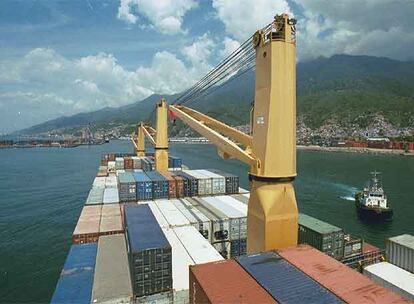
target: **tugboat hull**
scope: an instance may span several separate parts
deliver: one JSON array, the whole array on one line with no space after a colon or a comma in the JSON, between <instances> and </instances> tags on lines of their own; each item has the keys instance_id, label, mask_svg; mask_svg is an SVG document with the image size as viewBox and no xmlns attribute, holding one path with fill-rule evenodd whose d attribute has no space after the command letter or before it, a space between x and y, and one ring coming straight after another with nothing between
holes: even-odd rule
<instances>
[{"instance_id":1,"label":"tugboat hull","mask_svg":"<svg viewBox=\"0 0 414 304\"><path fill-rule=\"evenodd\" d=\"M355 195L355 203L357 211L359 217L370 220L387 221L392 220L393 213L392 209L371 208L365 206L360 203L360 194Z\"/></svg>"}]
</instances>

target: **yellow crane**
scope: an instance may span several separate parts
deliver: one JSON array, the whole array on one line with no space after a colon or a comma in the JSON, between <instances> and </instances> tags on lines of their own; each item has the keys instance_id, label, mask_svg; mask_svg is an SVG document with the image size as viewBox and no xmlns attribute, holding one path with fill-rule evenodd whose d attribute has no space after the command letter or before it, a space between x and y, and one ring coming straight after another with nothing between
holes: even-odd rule
<instances>
[{"instance_id":1,"label":"yellow crane","mask_svg":"<svg viewBox=\"0 0 414 304\"><path fill-rule=\"evenodd\" d=\"M161 99L156 105L156 129L152 128L151 126L145 125L142 122L137 125L137 142L132 139L137 156L145 156L145 136L147 137L155 149L155 165L157 171L168 171L168 119L167 121L168 108L167 103L165 99Z\"/></svg>"},{"instance_id":2,"label":"yellow crane","mask_svg":"<svg viewBox=\"0 0 414 304\"><path fill-rule=\"evenodd\" d=\"M250 195L248 206L248 225L247 252L251 253L283 248L297 244L298 219L298 212L293 182L296 175L296 56L295 21L286 14L276 16L270 27L256 32L252 40L256 52L255 61L256 70L255 95L252 117L252 136L243 133L215 119L183 105L169 105L171 109L179 119L196 131L207 138L218 147L219 154L224 158L235 158L249 165Z\"/></svg>"}]
</instances>

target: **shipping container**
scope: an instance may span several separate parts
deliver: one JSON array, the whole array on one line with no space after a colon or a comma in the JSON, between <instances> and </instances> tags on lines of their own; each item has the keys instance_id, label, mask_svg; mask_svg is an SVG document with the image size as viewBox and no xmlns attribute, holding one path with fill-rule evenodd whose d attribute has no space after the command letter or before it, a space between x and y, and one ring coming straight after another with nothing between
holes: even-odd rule
<instances>
[{"instance_id":1,"label":"shipping container","mask_svg":"<svg viewBox=\"0 0 414 304\"><path fill-rule=\"evenodd\" d=\"M242 194L235 194L231 196L236 199L242 203L246 205L248 205L249 197L246 196Z\"/></svg>"},{"instance_id":2,"label":"shipping container","mask_svg":"<svg viewBox=\"0 0 414 304\"><path fill-rule=\"evenodd\" d=\"M404 235L397 236L390 238L386 241L386 254L388 262L389 262L395 265L412 273L414 273L414 236L407 234L402 234Z\"/></svg>"},{"instance_id":3,"label":"shipping container","mask_svg":"<svg viewBox=\"0 0 414 304\"><path fill-rule=\"evenodd\" d=\"M344 236L344 251L343 258L347 258L358 255L362 254L363 242L363 240L359 238L356 238L348 234Z\"/></svg>"},{"instance_id":4,"label":"shipping container","mask_svg":"<svg viewBox=\"0 0 414 304\"><path fill-rule=\"evenodd\" d=\"M169 222L167 221L162 213L154 201L146 201L147 204L151 210L160 227L163 228L169 228L170 226ZM144 202L145 204L145 201Z\"/></svg>"},{"instance_id":5,"label":"shipping container","mask_svg":"<svg viewBox=\"0 0 414 304\"><path fill-rule=\"evenodd\" d=\"M183 170L183 172L191 176L196 179L197 179L198 183L198 192L194 194L196 195L201 196L211 195L212 193L212 182L211 178L208 177L203 174L200 173L195 170Z\"/></svg>"},{"instance_id":6,"label":"shipping container","mask_svg":"<svg viewBox=\"0 0 414 304\"><path fill-rule=\"evenodd\" d=\"M142 169L141 162L141 157L134 156L132 157L133 163L133 169Z\"/></svg>"},{"instance_id":7,"label":"shipping container","mask_svg":"<svg viewBox=\"0 0 414 304\"><path fill-rule=\"evenodd\" d=\"M212 232L211 222L206 216L197 209L184 199L179 200L174 200L173 204L180 210L183 215L187 218L191 225L195 227L204 238L211 242L211 230Z\"/></svg>"},{"instance_id":8,"label":"shipping container","mask_svg":"<svg viewBox=\"0 0 414 304\"><path fill-rule=\"evenodd\" d=\"M175 200L156 200L155 203L169 224L169 227L173 227L186 226L190 225L190 223L188 219L183 215L173 203L173 201L177 201Z\"/></svg>"},{"instance_id":9,"label":"shipping container","mask_svg":"<svg viewBox=\"0 0 414 304\"><path fill-rule=\"evenodd\" d=\"M198 265L190 266L189 275L190 282L189 303L267 303L276 303L276 301L234 260L226 260Z\"/></svg>"},{"instance_id":10,"label":"shipping container","mask_svg":"<svg viewBox=\"0 0 414 304\"><path fill-rule=\"evenodd\" d=\"M120 234L124 232L123 225L121 217L121 213L117 215L112 215L104 216L102 215L100 223L99 236L106 235Z\"/></svg>"},{"instance_id":11,"label":"shipping container","mask_svg":"<svg viewBox=\"0 0 414 304\"><path fill-rule=\"evenodd\" d=\"M212 246L193 226L183 226L179 227L174 227L173 230L193 260L195 264L206 263L210 262L215 261L223 260L223 258Z\"/></svg>"},{"instance_id":12,"label":"shipping container","mask_svg":"<svg viewBox=\"0 0 414 304\"><path fill-rule=\"evenodd\" d=\"M124 157L124 169L132 169L130 170L134 169L134 162L132 158L133 157Z\"/></svg>"},{"instance_id":13,"label":"shipping container","mask_svg":"<svg viewBox=\"0 0 414 304\"><path fill-rule=\"evenodd\" d=\"M153 196L152 191L152 182L150 178L142 171L135 171L133 174L134 178L136 182L136 188L137 200L151 200Z\"/></svg>"},{"instance_id":14,"label":"shipping container","mask_svg":"<svg viewBox=\"0 0 414 304\"><path fill-rule=\"evenodd\" d=\"M181 171L176 171L178 172L174 172L175 175L184 178L184 196L186 197L190 197L197 196L198 194L198 179L186 173Z\"/></svg>"},{"instance_id":15,"label":"shipping container","mask_svg":"<svg viewBox=\"0 0 414 304\"><path fill-rule=\"evenodd\" d=\"M212 189L211 191L212 195L225 194L226 192L226 181L224 177L225 176L219 175L217 174L207 170L194 170L210 178L211 178L212 185Z\"/></svg>"},{"instance_id":16,"label":"shipping container","mask_svg":"<svg viewBox=\"0 0 414 304\"><path fill-rule=\"evenodd\" d=\"M106 177L95 177L95 179L94 179L92 187L95 188L105 188Z\"/></svg>"},{"instance_id":17,"label":"shipping container","mask_svg":"<svg viewBox=\"0 0 414 304\"><path fill-rule=\"evenodd\" d=\"M278 250L278 254L301 271L328 289L340 298L347 303L382 303L407 303L404 299L392 292L378 285L360 273L344 265L338 261L315 249L309 246L303 245L299 246Z\"/></svg>"},{"instance_id":18,"label":"shipping container","mask_svg":"<svg viewBox=\"0 0 414 304\"><path fill-rule=\"evenodd\" d=\"M409 300L414 301L414 274L407 271L392 264L386 262L382 262L376 264L365 267L363 271L364 275L368 277L378 284L386 288L391 290L405 298Z\"/></svg>"},{"instance_id":19,"label":"shipping container","mask_svg":"<svg viewBox=\"0 0 414 304\"><path fill-rule=\"evenodd\" d=\"M163 292L145 296L137 297L136 299L136 303L143 304L176 304L172 302L174 301L173 295L173 291L166 291L168 292Z\"/></svg>"},{"instance_id":20,"label":"shipping container","mask_svg":"<svg viewBox=\"0 0 414 304\"><path fill-rule=\"evenodd\" d=\"M125 237L122 233L117 235L103 236L99 238L92 292L92 303L132 303L133 297L128 258L125 241Z\"/></svg>"},{"instance_id":21,"label":"shipping container","mask_svg":"<svg viewBox=\"0 0 414 304\"><path fill-rule=\"evenodd\" d=\"M106 188L104 191L103 200L103 204L118 204L119 202L119 196L118 189L116 188Z\"/></svg>"},{"instance_id":22,"label":"shipping container","mask_svg":"<svg viewBox=\"0 0 414 304\"><path fill-rule=\"evenodd\" d=\"M103 204L103 200L104 188L92 188L89 193L85 205L92 205Z\"/></svg>"},{"instance_id":23,"label":"shipping container","mask_svg":"<svg viewBox=\"0 0 414 304\"><path fill-rule=\"evenodd\" d=\"M199 198L187 198L186 200L189 202L202 213L211 221L212 225L212 233L211 242L213 243L218 242L229 241L229 232L230 228L229 219L222 213L215 210L211 210L208 205Z\"/></svg>"},{"instance_id":24,"label":"shipping container","mask_svg":"<svg viewBox=\"0 0 414 304\"><path fill-rule=\"evenodd\" d=\"M330 224L305 214L299 213L298 222L299 225L298 230L298 244L308 244L330 256L331 256L337 259L343 259L344 239L344 233L342 229Z\"/></svg>"},{"instance_id":25,"label":"shipping container","mask_svg":"<svg viewBox=\"0 0 414 304\"><path fill-rule=\"evenodd\" d=\"M142 296L172 290L172 253L170 245L148 205L144 205L126 204L124 210L125 221L128 243L127 242L130 261L130 266L134 292L134 296Z\"/></svg>"},{"instance_id":26,"label":"shipping container","mask_svg":"<svg viewBox=\"0 0 414 304\"><path fill-rule=\"evenodd\" d=\"M102 205L87 205L89 206L84 206L80 215L76 226L73 233L72 240L73 244L80 244L97 242L99 237L99 233L101 214Z\"/></svg>"},{"instance_id":27,"label":"shipping container","mask_svg":"<svg viewBox=\"0 0 414 304\"><path fill-rule=\"evenodd\" d=\"M148 171L144 173L151 179L152 183L152 189L153 199L159 199L168 198L169 184L168 180L156 171Z\"/></svg>"},{"instance_id":28,"label":"shipping container","mask_svg":"<svg viewBox=\"0 0 414 304\"><path fill-rule=\"evenodd\" d=\"M116 157L115 162L115 168L116 170L120 170L124 169L124 158L122 157Z\"/></svg>"},{"instance_id":29,"label":"shipping container","mask_svg":"<svg viewBox=\"0 0 414 304\"><path fill-rule=\"evenodd\" d=\"M362 249L362 253L350 256L345 258L340 261L349 267L356 269L362 273L362 268L366 266L384 261L385 259L383 250L380 249L374 246L369 244L364 241L362 244L363 248Z\"/></svg>"},{"instance_id":30,"label":"shipping container","mask_svg":"<svg viewBox=\"0 0 414 304\"><path fill-rule=\"evenodd\" d=\"M118 180L119 184L118 186L119 196L119 200L122 202L136 201L137 200L136 187L136 182L133 173L129 172L125 172L118 175Z\"/></svg>"},{"instance_id":31,"label":"shipping container","mask_svg":"<svg viewBox=\"0 0 414 304\"><path fill-rule=\"evenodd\" d=\"M168 198L172 199L177 197L177 190L176 181L172 173L168 171L160 172L159 170L158 174L159 173L165 178L168 180Z\"/></svg>"},{"instance_id":32,"label":"shipping container","mask_svg":"<svg viewBox=\"0 0 414 304\"><path fill-rule=\"evenodd\" d=\"M171 246L172 250L172 267L173 285L174 303L188 303L188 297L189 283L188 279L189 275L189 266L194 264L193 260L186 249L178 238L174 231L168 228L163 228L162 230Z\"/></svg>"},{"instance_id":33,"label":"shipping container","mask_svg":"<svg viewBox=\"0 0 414 304\"><path fill-rule=\"evenodd\" d=\"M183 177L173 174L173 177L176 183L176 197L178 198L182 198L185 196L185 192L184 189L185 185L184 185L186 180Z\"/></svg>"},{"instance_id":34,"label":"shipping container","mask_svg":"<svg viewBox=\"0 0 414 304\"><path fill-rule=\"evenodd\" d=\"M239 193L239 177L236 175L219 170L215 169L208 169L208 171L210 171L216 174L223 176L225 179L225 194L235 194Z\"/></svg>"},{"instance_id":35,"label":"shipping container","mask_svg":"<svg viewBox=\"0 0 414 304\"><path fill-rule=\"evenodd\" d=\"M115 172L116 168L116 165L115 161L108 161L108 173L112 173Z\"/></svg>"},{"instance_id":36,"label":"shipping container","mask_svg":"<svg viewBox=\"0 0 414 304\"><path fill-rule=\"evenodd\" d=\"M171 156L169 156L169 163L168 167L170 168L174 168L181 169L182 165L182 159L177 157Z\"/></svg>"},{"instance_id":37,"label":"shipping container","mask_svg":"<svg viewBox=\"0 0 414 304\"><path fill-rule=\"evenodd\" d=\"M91 297L96 256L97 252L97 244L84 244L80 245L72 245L69 252L55 290L51 300L51 304L66 303L83 303L87 304L91 303Z\"/></svg>"},{"instance_id":38,"label":"shipping container","mask_svg":"<svg viewBox=\"0 0 414 304\"><path fill-rule=\"evenodd\" d=\"M279 303L343 303L337 296L307 276L302 272L282 258L274 252L261 253L238 257L236 261Z\"/></svg>"},{"instance_id":39,"label":"shipping container","mask_svg":"<svg viewBox=\"0 0 414 304\"><path fill-rule=\"evenodd\" d=\"M105 184L105 188L116 188L118 187L118 183L117 176L115 175L110 174L110 176L109 174L107 178L106 176Z\"/></svg>"}]
</instances>

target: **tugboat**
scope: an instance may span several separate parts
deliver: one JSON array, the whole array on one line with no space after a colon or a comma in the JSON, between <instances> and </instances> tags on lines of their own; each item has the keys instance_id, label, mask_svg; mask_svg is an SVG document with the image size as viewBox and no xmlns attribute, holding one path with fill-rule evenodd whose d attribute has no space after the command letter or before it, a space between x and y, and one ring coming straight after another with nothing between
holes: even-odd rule
<instances>
[{"instance_id":1,"label":"tugboat","mask_svg":"<svg viewBox=\"0 0 414 304\"><path fill-rule=\"evenodd\" d=\"M388 206L387 199L386 195L383 190L379 172L371 172L371 178L362 192L356 193L355 198L355 202L357 211L359 216L364 219L377 220L381 220L388 221L392 219L393 214L393 210Z\"/></svg>"}]
</instances>

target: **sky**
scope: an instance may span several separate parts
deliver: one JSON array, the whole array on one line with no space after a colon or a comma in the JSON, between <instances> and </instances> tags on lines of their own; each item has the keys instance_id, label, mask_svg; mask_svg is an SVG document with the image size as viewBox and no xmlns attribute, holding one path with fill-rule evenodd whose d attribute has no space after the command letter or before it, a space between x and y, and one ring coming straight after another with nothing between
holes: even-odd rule
<instances>
[{"instance_id":1,"label":"sky","mask_svg":"<svg viewBox=\"0 0 414 304\"><path fill-rule=\"evenodd\" d=\"M271 22L275 14L286 12L297 18L297 52L299 61L305 61L320 57L341 54L382 56L400 60L414 60L414 0L247 0L35 0L0 0L0 133L7 133L62 116L66 116L107 107L116 107L139 101L153 94L171 94L180 92L189 87L235 49L258 29Z\"/></svg>"}]
</instances>

